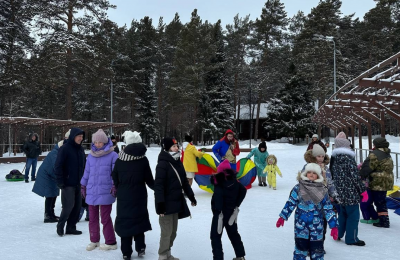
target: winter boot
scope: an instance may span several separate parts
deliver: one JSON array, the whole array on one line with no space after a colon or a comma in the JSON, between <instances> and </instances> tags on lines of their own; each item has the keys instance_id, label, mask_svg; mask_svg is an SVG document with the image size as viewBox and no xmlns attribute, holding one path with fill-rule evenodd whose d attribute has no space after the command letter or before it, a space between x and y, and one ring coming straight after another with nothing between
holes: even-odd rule
<instances>
[{"instance_id":1,"label":"winter boot","mask_svg":"<svg viewBox=\"0 0 400 260\"><path fill-rule=\"evenodd\" d=\"M123 256L123 259L126 260L131 260L131 256Z\"/></svg>"},{"instance_id":2,"label":"winter boot","mask_svg":"<svg viewBox=\"0 0 400 260\"><path fill-rule=\"evenodd\" d=\"M100 243L98 242L95 243L91 242L86 248L87 251L91 251L95 249L95 248L100 246Z\"/></svg>"},{"instance_id":3,"label":"winter boot","mask_svg":"<svg viewBox=\"0 0 400 260\"><path fill-rule=\"evenodd\" d=\"M57 221L59 220L54 217L48 214L45 214L44 221L44 223L54 223L59 222Z\"/></svg>"},{"instance_id":4,"label":"winter boot","mask_svg":"<svg viewBox=\"0 0 400 260\"><path fill-rule=\"evenodd\" d=\"M379 223L379 219L375 219L374 221L374 219L370 219L369 221L368 219L368 224L370 224Z\"/></svg>"},{"instance_id":5,"label":"winter boot","mask_svg":"<svg viewBox=\"0 0 400 260\"><path fill-rule=\"evenodd\" d=\"M105 244L100 245L100 250L106 250L104 251L109 250L116 250L118 248L116 243L111 245Z\"/></svg>"},{"instance_id":6,"label":"winter boot","mask_svg":"<svg viewBox=\"0 0 400 260\"><path fill-rule=\"evenodd\" d=\"M64 227L62 227L59 225L57 225L57 233L61 238L64 234Z\"/></svg>"},{"instance_id":7,"label":"winter boot","mask_svg":"<svg viewBox=\"0 0 400 260\"><path fill-rule=\"evenodd\" d=\"M233 260L245 260L245 257L235 257L237 258L233 258Z\"/></svg>"},{"instance_id":8,"label":"winter boot","mask_svg":"<svg viewBox=\"0 0 400 260\"><path fill-rule=\"evenodd\" d=\"M390 224L388 215L380 215L379 217L379 221L378 223L374 223L373 226L377 227L388 228L390 227Z\"/></svg>"},{"instance_id":9,"label":"winter boot","mask_svg":"<svg viewBox=\"0 0 400 260\"><path fill-rule=\"evenodd\" d=\"M259 186L263 186L263 183L260 182L258 185Z\"/></svg>"},{"instance_id":10,"label":"winter boot","mask_svg":"<svg viewBox=\"0 0 400 260\"><path fill-rule=\"evenodd\" d=\"M361 240L358 241L354 243L348 244L346 245L364 246L365 246L365 242Z\"/></svg>"},{"instance_id":11,"label":"winter boot","mask_svg":"<svg viewBox=\"0 0 400 260\"><path fill-rule=\"evenodd\" d=\"M35 177L31 177L31 181L35 181L37 179Z\"/></svg>"},{"instance_id":12,"label":"winter boot","mask_svg":"<svg viewBox=\"0 0 400 260\"><path fill-rule=\"evenodd\" d=\"M142 249L138 252L138 257L144 256L145 254L145 249L144 248Z\"/></svg>"},{"instance_id":13,"label":"winter boot","mask_svg":"<svg viewBox=\"0 0 400 260\"><path fill-rule=\"evenodd\" d=\"M159 255L159 256L158 260L167 260L168 258L168 256L166 255Z\"/></svg>"},{"instance_id":14,"label":"winter boot","mask_svg":"<svg viewBox=\"0 0 400 260\"><path fill-rule=\"evenodd\" d=\"M179 260L179 258L175 258L175 257L171 255L171 251L168 251L167 254L167 260Z\"/></svg>"},{"instance_id":15,"label":"winter boot","mask_svg":"<svg viewBox=\"0 0 400 260\"><path fill-rule=\"evenodd\" d=\"M265 182L263 182L263 186L266 187L268 187L268 184Z\"/></svg>"},{"instance_id":16,"label":"winter boot","mask_svg":"<svg viewBox=\"0 0 400 260\"><path fill-rule=\"evenodd\" d=\"M82 233L83 232L75 229L68 229L68 227L65 233L65 234L72 235L81 235Z\"/></svg>"},{"instance_id":17,"label":"winter boot","mask_svg":"<svg viewBox=\"0 0 400 260\"><path fill-rule=\"evenodd\" d=\"M25 179L25 183L29 183L29 180L27 179Z\"/></svg>"},{"instance_id":18,"label":"winter boot","mask_svg":"<svg viewBox=\"0 0 400 260\"><path fill-rule=\"evenodd\" d=\"M360 219L360 223L368 224L372 224L370 222L370 220Z\"/></svg>"}]
</instances>

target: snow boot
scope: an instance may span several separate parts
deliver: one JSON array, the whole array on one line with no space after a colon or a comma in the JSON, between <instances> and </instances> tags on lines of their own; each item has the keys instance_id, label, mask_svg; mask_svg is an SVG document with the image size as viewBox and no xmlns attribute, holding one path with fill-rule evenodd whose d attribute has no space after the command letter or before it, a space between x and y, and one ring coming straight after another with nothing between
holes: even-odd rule
<instances>
[{"instance_id":1,"label":"snow boot","mask_svg":"<svg viewBox=\"0 0 400 260\"><path fill-rule=\"evenodd\" d=\"M37 178L33 177L32 176L31 181L35 181L36 179Z\"/></svg>"},{"instance_id":2,"label":"snow boot","mask_svg":"<svg viewBox=\"0 0 400 260\"><path fill-rule=\"evenodd\" d=\"M44 223L54 223L58 222L58 219L48 214L45 214Z\"/></svg>"},{"instance_id":3,"label":"snow boot","mask_svg":"<svg viewBox=\"0 0 400 260\"><path fill-rule=\"evenodd\" d=\"M123 259L126 260L131 260L131 256L123 256Z\"/></svg>"},{"instance_id":4,"label":"snow boot","mask_svg":"<svg viewBox=\"0 0 400 260\"><path fill-rule=\"evenodd\" d=\"M373 226L377 227L388 228L390 227L390 224L388 215L380 215L379 217L379 221L378 223L374 223Z\"/></svg>"},{"instance_id":5,"label":"snow boot","mask_svg":"<svg viewBox=\"0 0 400 260\"><path fill-rule=\"evenodd\" d=\"M263 182L263 186L266 187L268 187L268 184L265 182Z\"/></svg>"},{"instance_id":6,"label":"snow boot","mask_svg":"<svg viewBox=\"0 0 400 260\"><path fill-rule=\"evenodd\" d=\"M95 243L91 242L86 248L87 251L91 251L95 249L95 248L100 246L100 243L98 242Z\"/></svg>"},{"instance_id":7,"label":"snow boot","mask_svg":"<svg viewBox=\"0 0 400 260\"><path fill-rule=\"evenodd\" d=\"M58 225L57 226L57 233L61 238L64 234L64 227L62 227Z\"/></svg>"},{"instance_id":8,"label":"snow boot","mask_svg":"<svg viewBox=\"0 0 400 260\"><path fill-rule=\"evenodd\" d=\"M346 245L364 246L365 246L365 242L361 240L358 241L354 243L348 244Z\"/></svg>"},{"instance_id":9,"label":"snow boot","mask_svg":"<svg viewBox=\"0 0 400 260\"><path fill-rule=\"evenodd\" d=\"M233 258L233 260L245 260L245 257L235 257L237 258Z\"/></svg>"},{"instance_id":10,"label":"snow boot","mask_svg":"<svg viewBox=\"0 0 400 260\"><path fill-rule=\"evenodd\" d=\"M138 257L141 257L145 255L145 249L144 248L142 249L138 252Z\"/></svg>"},{"instance_id":11,"label":"snow boot","mask_svg":"<svg viewBox=\"0 0 400 260\"><path fill-rule=\"evenodd\" d=\"M104 251L109 250L116 250L118 248L116 243L112 245L104 244L100 245L100 250L106 250Z\"/></svg>"},{"instance_id":12,"label":"snow boot","mask_svg":"<svg viewBox=\"0 0 400 260\"><path fill-rule=\"evenodd\" d=\"M370 220L360 219L360 223L368 224L372 224L370 222Z\"/></svg>"},{"instance_id":13,"label":"snow boot","mask_svg":"<svg viewBox=\"0 0 400 260\"><path fill-rule=\"evenodd\" d=\"M29 183L29 180L27 179L25 179L25 183Z\"/></svg>"},{"instance_id":14,"label":"snow boot","mask_svg":"<svg viewBox=\"0 0 400 260\"><path fill-rule=\"evenodd\" d=\"M171 251L168 251L167 254L167 260L179 260L179 258L175 258L175 257L171 255Z\"/></svg>"},{"instance_id":15,"label":"snow boot","mask_svg":"<svg viewBox=\"0 0 400 260\"><path fill-rule=\"evenodd\" d=\"M258 186L263 186L263 184L261 183L259 183Z\"/></svg>"},{"instance_id":16,"label":"snow boot","mask_svg":"<svg viewBox=\"0 0 400 260\"><path fill-rule=\"evenodd\" d=\"M80 235L83 233L80 231L75 229L69 230L67 228L67 232L66 230L65 234L72 235Z\"/></svg>"}]
</instances>

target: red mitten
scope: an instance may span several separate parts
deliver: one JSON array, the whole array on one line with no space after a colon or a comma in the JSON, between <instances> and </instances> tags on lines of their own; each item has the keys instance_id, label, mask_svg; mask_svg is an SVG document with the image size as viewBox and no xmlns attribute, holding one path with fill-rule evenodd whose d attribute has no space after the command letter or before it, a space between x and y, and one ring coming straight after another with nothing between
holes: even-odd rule
<instances>
[{"instance_id":1,"label":"red mitten","mask_svg":"<svg viewBox=\"0 0 400 260\"><path fill-rule=\"evenodd\" d=\"M339 228L335 227L331 229L331 235L335 241L336 240L338 239L338 229Z\"/></svg>"},{"instance_id":2,"label":"red mitten","mask_svg":"<svg viewBox=\"0 0 400 260\"><path fill-rule=\"evenodd\" d=\"M277 222L276 225L277 228L281 227L279 226L284 226L284 219L281 217L280 217Z\"/></svg>"},{"instance_id":3,"label":"red mitten","mask_svg":"<svg viewBox=\"0 0 400 260\"><path fill-rule=\"evenodd\" d=\"M364 202L367 202L369 198L367 191L365 191L360 195L362 196L362 200L360 201Z\"/></svg>"}]
</instances>

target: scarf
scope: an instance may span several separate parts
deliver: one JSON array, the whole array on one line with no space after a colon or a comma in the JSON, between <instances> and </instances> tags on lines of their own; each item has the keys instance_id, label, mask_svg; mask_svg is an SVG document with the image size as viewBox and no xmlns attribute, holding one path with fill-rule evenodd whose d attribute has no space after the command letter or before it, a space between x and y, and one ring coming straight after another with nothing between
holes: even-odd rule
<instances>
[{"instance_id":1,"label":"scarf","mask_svg":"<svg viewBox=\"0 0 400 260\"><path fill-rule=\"evenodd\" d=\"M300 189L300 194L303 200L306 201L311 201L315 204L319 204L327 194L327 190L326 186L322 183L318 183L310 181L302 180L299 181Z\"/></svg>"},{"instance_id":2,"label":"scarf","mask_svg":"<svg viewBox=\"0 0 400 260\"><path fill-rule=\"evenodd\" d=\"M175 160L179 160L180 158L180 151L176 152L169 152L169 153Z\"/></svg>"},{"instance_id":3,"label":"scarf","mask_svg":"<svg viewBox=\"0 0 400 260\"><path fill-rule=\"evenodd\" d=\"M107 150L105 150L105 145L101 148L100 149L96 148L93 144L92 147L90 154L94 157L101 157L110 153L114 151L114 147L111 147Z\"/></svg>"},{"instance_id":4,"label":"scarf","mask_svg":"<svg viewBox=\"0 0 400 260\"><path fill-rule=\"evenodd\" d=\"M138 160L143 158L146 157L145 154L139 156L135 156L127 154L123 151L121 151L118 158L123 161L129 161Z\"/></svg>"}]
</instances>

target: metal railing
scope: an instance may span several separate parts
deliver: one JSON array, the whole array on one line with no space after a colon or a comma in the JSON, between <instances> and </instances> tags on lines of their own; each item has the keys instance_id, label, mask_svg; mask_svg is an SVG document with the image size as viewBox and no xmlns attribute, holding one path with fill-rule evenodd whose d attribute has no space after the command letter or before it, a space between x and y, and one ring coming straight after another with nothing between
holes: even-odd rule
<instances>
[{"instance_id":1,"label":"metal railing","mask_svg":"<svg viewBox=\"0 0 400 260\"><path fill-rule=\"evenodd\" d=\"M367 158L370 152L374 151L373 150L365 149L354 148L356 156L356 160L357 164L361 163L365 160L362 158ZM396 181L399 177L399 157L400 153L395 152L391 152L390 154L394 163L394 167L396 174Z\"/></svg>"}]
</instances>

